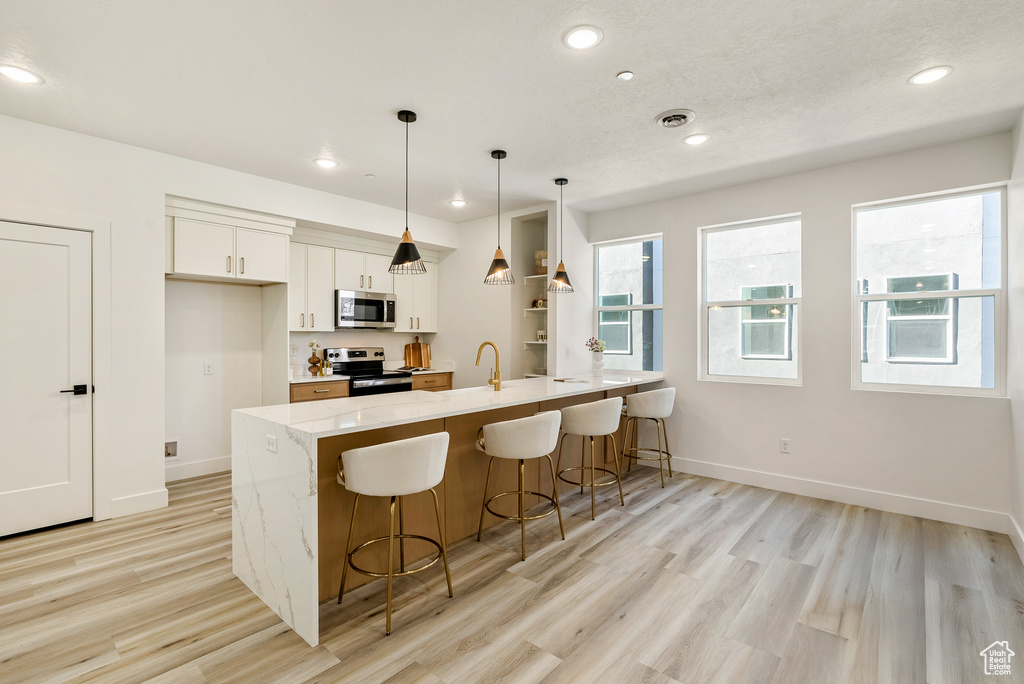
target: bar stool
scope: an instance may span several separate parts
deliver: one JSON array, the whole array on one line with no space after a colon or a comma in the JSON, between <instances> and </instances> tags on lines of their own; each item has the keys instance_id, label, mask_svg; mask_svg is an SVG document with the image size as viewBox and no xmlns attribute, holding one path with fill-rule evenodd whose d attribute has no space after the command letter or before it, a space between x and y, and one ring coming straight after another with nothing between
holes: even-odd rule
<instances>
[{"instance_id":1,"label":"bar stool","mask_svg":"<svg viewBox=\"0 0 1024 684\"><path fill-rule=\"evenodd\" d=\"M565 538L557 492L554 465L550 455L557 443L561 416L558 411L547 411L529 417L485 425L482 429L482 438L477 443L477 449L490 456L484 490L477 541L480 541L485 512L489 512L496 517L520 522L521 532L521 559L526 561L526 547L525 524L527 520L535 520L557 512L561 537ZM518 460L518 490L497 493L487 498L487 488L495 458ZM552 476L553 496L524 489L524 461L542 457L547 458ZM525 494L534 495L552 502L552 509L538 515L529 516L525 514ZM504 515L493 510L489 505L495 500L507 496L518 496L518 516Z\"/></svg>"},{"instance_id":2,"label":"bar stool","mask_svg":"<svg viewBox=\"0 0 1024 684\"><path fill-rule=\"evenodd\" d=\"M579 435L590 439L590 480L585 479L586 466L585 445L586 440L581 441L581 466L562 469L558 471L558 478L565 482L580 486L582 492L584 487L590 487L592 519L595 519L595 488L617 484L622 505L624 501L619 474L621 467L614 434L618 429L621 417L622 397L613 397L581 405L568 407L561 409L562 425L563 434L559 442L557 459L560 465L561 451L565 437L569 435ZM612 439L612 452L616 467L615 471L601 467L596 467L594 461L594 437L602 437L604 446L608 437ZM570 471L580 471L580 481L575 481L565 478L563 474ZM600 482L595 481L597 472L612 476L611 480Z\"/></svg>"},{"instance_id":3,"label":"bar stool","mask_svg":"<svg viewBox=\"0 0 1024 684\"><path fill-rule=\"evenodd\" d=\"M624 412L627 418L624 437L623 456L627 461L627 471L632 462L628 460L658 460L662 487L664 487L664 470L661 462L667 463L669 475L672 478L671 456L669 452L666 427L664 419L672 414L676 389L672 387L628 395ZM658 449L637 447L639 420L649 420L655 422L658 441ZM657 454L657 456L639 456L641 452ZM664 449L661 448L664 437Z\"/></svg>"},{"instance_id":4,"label":"bar stool","mask_svg":"<svg viewBox=\"0 0 1024 684\"><path fill-rule=\"evenodd\" d=\"M373 577L386 577L386 635L391 633L392 585L394 577L412 574L426 569L442 558L450 597L453 593L437 494L433 488L443 479L450 434L442 432L428 435L345 451L339 459L338 482L355 494L338 599L341 604L348 569ZM400 526L399 534L395 535L395 519L396 501L400 511L402 497L430 490L433 499L439 534L439 541L420 535L406 534ZM374 538L352 549L353 535L360 496L390 497L390 519L388 536ZM433 544L438 550L438 555L425 565L411 570L405 570L403 539L418 539ZM359 567L352 558L363 548L386 541L388 545L387 573L376 572ZM399 572L394 572L394 542L397 537L402 558Z\"/></svg>"}]
</instances>

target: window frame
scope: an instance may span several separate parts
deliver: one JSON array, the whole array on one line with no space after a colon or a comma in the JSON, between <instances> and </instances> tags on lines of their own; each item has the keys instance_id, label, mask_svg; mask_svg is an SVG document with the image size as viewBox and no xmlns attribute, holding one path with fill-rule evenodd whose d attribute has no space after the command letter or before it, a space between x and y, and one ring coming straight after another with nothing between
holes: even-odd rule
<instances>
[{"instance_id":1,"label":"window frame","mask_svg":"<svg viewBox=\"0 0 1024 684\"><path fill-rule=\"evenodd\" d=\"M1007 309L1006 311L1008 218L1007 211L1007 181L944 191L939 191L851 205L851 283L852 305L851 390L878 391L957 396L1006 398L1006 389ZM860 282L857 277L857 212L863 210L902 206L983 194L996 191L1000 194L1000 286L996 288L897 293L862 294ZM867 382L860 380L865 349L863 345L865 334L862 310L868 303L927 298L936 299L950 299L954 308L960 299L981 299L993 296L994 388L978 388L943 385L931 385ZM886 325L886 347L888 347L888 325ZM943 363L930 360L932 364L939 365ZM906 363L902 359L894 363Z\"/></svg>"},{"instance_id":2,"label":"window frame","mask_svg":"<svg viewBox=\"0 0 1024 684\"><path fill-rule=\"evenodd\" d=\"M662 240L662 255L663 261L665 245L663 233L653 233L642 235L593 243L593 286L594 290L593 335L599 339L600 323L600 313L622 311L631 313L635 311L664 311L664 294L661 304L635 304L603 307L599 305L600 301L600 248L659 240ZM605 368L604 373L621 373L648 372ZM632 335L632 316L627 316L630 332L630 356L633 352ZM627 355L623 352L612 352L612 355ZM662 280L662 292L664 292L664 280ZM664 338L662 338L662 349L664 349ZM664 369L664 356L661 363ZM662 267L664 270L664 261Z\"/></svg>"},{"instance_id":3,"label":"window frame","mask_svg":"<svg viewBox=\"0 0 1024 684\"><path fill-rule=\"evenodd\" d=\"M698 349L697 368L699 381L792 386L802 386L803 372L803 353L801 353L803 336L803 324L797 324L795 340L797 349L796 362L797 372L795 378L713 374L708 372L708 320L711 309L751 306L774 305L787 306L788 332L788 344L791 358L793 341L792 327L795 314L799 315L802 298L803 249L802 214L798 212L750 220L745 220L700 227L697 232L697 269ZM801 266L801 297L795 297L753 300L706 301L706 256L706 236L712 233L784 223L800 220L801 226L800 260ZM777 358L767 359L748 357L752 360L786 360ZM791 291L793 283L788 283Z\"/></svg>"}]
</instances>

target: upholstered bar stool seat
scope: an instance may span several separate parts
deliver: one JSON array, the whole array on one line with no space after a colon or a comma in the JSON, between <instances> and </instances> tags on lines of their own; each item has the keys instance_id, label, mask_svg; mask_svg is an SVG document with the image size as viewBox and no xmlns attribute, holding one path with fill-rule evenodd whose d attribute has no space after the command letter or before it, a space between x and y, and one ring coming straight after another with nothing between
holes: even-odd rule
<instances>
[{"instance_id":1,"label":"upholstered bar stool seat","mask_svg":"<svg viewBox=\"0 0 1024 684\"><path fill-rule=\"evenodd\" d=\"M394 577L412 574L429 568L440 559L443 563L450 598L453 594L438 498L433 488L443 479L449 441L448 432L428 435L345 451L340 456L338 482L355 494L338 599L341 603L349 568L366 576L387 578L386 591L386 635L391 633L392 585ZM374 538L353 548L353 536L359 501L362 496L390 497L389 536ZM428 491L432 494L438 529L438 540L421 535L405 534L401 511L402 498L408 495ZM407 571L404 560L404 543L405 539L418 539L432 544L438 551L437 556L424 565ZM354 563L354 556L363 549L384 542L388 543L387 572L365 569ZM399 544L400 568L396 573L394 566L394 548L396 538ZM399 512L399 534L395 534L396 504Z\"/></svg>"},{"instance_id":2,"label":"upholstered bar stool seat","mask_svg":"<svg viewBox=\"0 0 1024 684\"><path fill-rule=\"evenodd\" d=\"M558 515L561 538L565 539L559 503L553 462L550 455L557 443L561 416L558 411L548 411L525 418L486 425L481 429L482 435L477 444L477 449L490 456L484 490L477 541L480 541L485 513L489 512L496 517L519 522L521 529L521 558L526 561L526 542L525 529L526 521L545 517L554 512ZM487 488L495 458L518 461L518 489L494 494L488 498ZM524 480L525 461L542 457L548 460L553 486L553 496L525 489ZM538 515L526 516L525 497L528 493L551 502L552 508ZM496 499L515 495L518 499L518 515L506 515L495 511L491 505Z\"/></svg>"},{"instance_id":3,"label":"upholstered bar stool seat","mask_svg":"<svg viewBox=\"0 0 1024 684\"><path fill-rule=\"evenodd\" d=\"M561 409L563 435L559 443L558 452L558 461L560 465L562 446L567 435L578 435L584 437L581 443L581 466L565 468L558 471L558 479L581 487L590 487L592 520L595 518L595 488L605 486L618 485L620 501L624 506L624 501L619 474L621 467L614 434L618 429L621 417L622 397L613 397L593 402ZM615 471L595 465L594 444L594 437L601 437L604 444L611 438L613 455L616 467ZM569 479L564 474L572 471L579 471L581 478L577 481ZM588 437L590 444L590 464L588 469L586 463L586 442ZM597 473L611 478L601 482L597 481Z\"/></svg>"},{"instance_id":4,"label":"upholstered bar stool seat","mask_svg":"<svg viewBox=\"0 0 1024 684\"><path fill-rule=\"evenodd\" d=\"M631 460L658 460L662 487L664 487L664 468L663 463L667 464L669 475L672 478L671 456L669 452L665 419L671 415L674 405L675 387L656 390L634 394L627 396L624 411L627 419L623 447L623 456L631 466ZM657 449L638 446L638 426L640 420L648 420L655 423L658 441Z\"/></svg>"}]
</instances>

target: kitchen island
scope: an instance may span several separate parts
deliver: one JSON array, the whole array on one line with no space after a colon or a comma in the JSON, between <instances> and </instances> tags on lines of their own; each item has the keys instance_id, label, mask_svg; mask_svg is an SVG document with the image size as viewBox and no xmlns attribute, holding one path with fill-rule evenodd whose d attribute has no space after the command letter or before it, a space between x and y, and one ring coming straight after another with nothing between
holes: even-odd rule
<instances>
[{"instance_id":1,"label":"kitchen island","mask_svg":"<svg viewBox=\"0 0 1024 684\"><path fill-rule=\"evenodd\" d=\"M308 643L316 646L319 635L318 604L337 595L353 495L336 482L337 460L343 450L447 430L451 436L445 479L438 488L448 545L476 532L487 461L474 447L479 426L636 391L638 387L662 382L662 373L637 372L574 377L572 382L559 382L547 377L504 382L500 392L484 387L437 392L418 391L234 410L232 416L232 571ZM370 499L360 506L355 533L362 539L386 533L386 500ZM428 497L408 499L405 508L406 532L437 535ZM531 489L550 489L550 475L543 476L536 462L528 475ZM492 477L494 491L514 488L515 476L510 468ZM405 549L408 563L429 553L428 545L413 540ZM347 588L369 579L356 576Z\"/></svg>"}]
</instances>

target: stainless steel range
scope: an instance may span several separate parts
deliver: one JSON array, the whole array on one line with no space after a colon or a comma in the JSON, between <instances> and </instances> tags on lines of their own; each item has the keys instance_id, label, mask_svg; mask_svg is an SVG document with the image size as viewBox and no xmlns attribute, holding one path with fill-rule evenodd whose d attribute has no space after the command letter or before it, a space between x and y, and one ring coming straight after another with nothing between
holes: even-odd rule
<instances>
[{"instance_id":1,"label":"stainless steel range","mask_svg":"<svg viewBox=\"0 0 1024 684\"><path fill-rule=\"evenodd\" d=\"M349 396L363 396L393 392L412 391L412 373L404 371L385 371L383 367L385 359L384 349L380 347L351 347L349 348L329 348L324 350L325 358L332 363L334 374L349 375Z\"/></svg>"}]
</instances>

